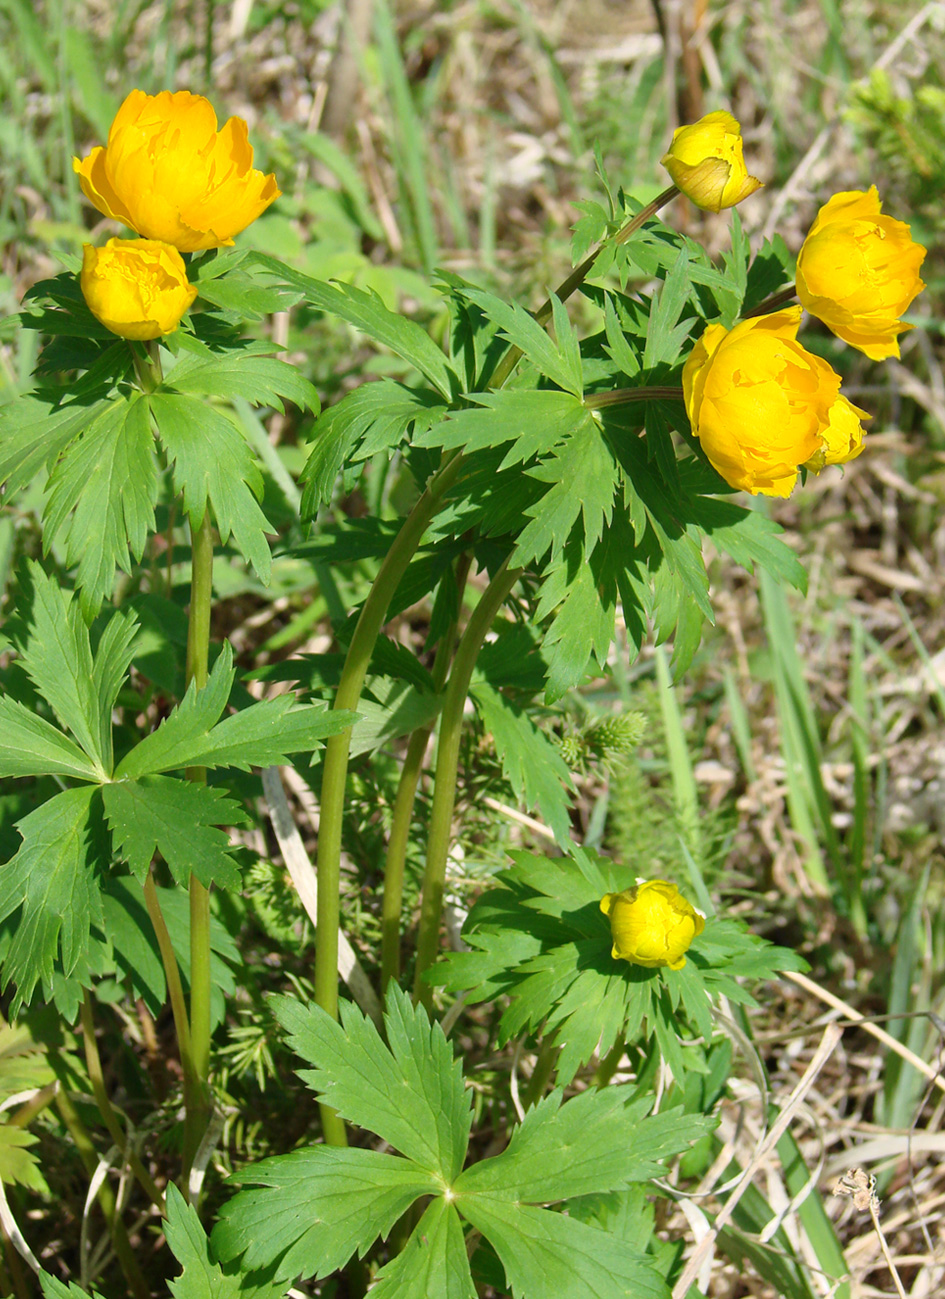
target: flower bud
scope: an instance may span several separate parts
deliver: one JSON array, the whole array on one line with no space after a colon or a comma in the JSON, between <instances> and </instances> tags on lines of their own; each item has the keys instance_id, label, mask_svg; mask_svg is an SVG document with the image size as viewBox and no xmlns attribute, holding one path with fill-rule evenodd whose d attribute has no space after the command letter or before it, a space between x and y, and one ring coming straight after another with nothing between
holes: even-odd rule
<instances>
[{"instance_id":1,"label":"flower bud","mask_svg":"<svg viewBox=\"0 0 945 1299\"><path fill-rule=\"evenodd\" d=\"M699 207L716 212L737 204L761 187L762 182L747 173L744 161L740 124L731 114L720 110L702 117L698 122L680 127L675 131L670 149L661 160L677 187Z\"/></svg>"},{"instance_id":2,"label":"flower bud","mask_svg":"<svg viewBox=\"0 0 945 1299\"><path fill-rule=\"evenodd\" d=\"M125 98L110 128L107 146L98 146L84 159L72 159L85 195L97 209L145 237L169 243L184 253L232 244L234 236L251 223L280 195L274 176L252 168L253 152L245 120L232 116L218 132L216 115L208 100L186 91L149 96L135 89Z\"/></svg>"},{"instance_id":3,"label":"flower bud","mask_svg":"<svg viewBox=\"0 0 945 1299\"><path fill-rule=\"evenodd\" d=\"M751 493L785 497L791 493L798 477L798 466L812 462L822 452L824 465L850 459L863 442L857 418L864 414L848 403L838 407L840 378L825 361L808 352L795 340L803 309L794 307L768 315L747 318L728 331L722 325L709 325L684 366L682 380L685 401L693 432L713 466L731 486Z\"/></svg>"},{"instance_id":4,"label":"flower bud","mask_svg":"<svg viewBox=\"0 0 945 1299\"><path fill-rule=\"evenodd\" d=\"M662 880L650 880L617 894L606 894L600 903L601 912L609 916L613 941L612 956L649 968L666 967L679 971L686 963L685 954L694 938L704 930L704 917L680 893L676 885Z\"/></svg>"},{"instance_id":5,"label":"flower bud","mask_svg":"<svg viewBox=\"0 0 945 1299\"><path fill-rule=\"evenodd\" d=\"M910 226L881 214L881 204L875 186L866 192L853 191L835 194L819 212L798 255L796 284L799 301L810 313L824 322L833 333L874 360L900 356L898 335L912 327L898 319L924 287L918 272L927 251L911 239Z\"/></svg>"},{"instance_id":6,"label":"flower bud","mask_svg":"<svg viewBox=\"0 0 945 1299\"><path fill-rule=\"evenodd\" d=\"M102 248L84 244L80 285L87 304L93 315L112 332L129 339L148 340L173 332L197 295L197 288L189 283L183 259L176 249L162 242L147 240L121 240L113 238Z\"/></svg>"}]
</instances>

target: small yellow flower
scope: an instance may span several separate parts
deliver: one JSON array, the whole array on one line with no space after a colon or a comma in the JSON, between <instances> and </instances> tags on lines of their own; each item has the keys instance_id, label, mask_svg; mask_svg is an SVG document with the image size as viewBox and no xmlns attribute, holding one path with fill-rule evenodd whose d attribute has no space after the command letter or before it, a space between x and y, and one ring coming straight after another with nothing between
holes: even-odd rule
<instances>
[{"instance_id":1,"label":"small yellow flower","mask_svg":"<svg viewBox=\"0 0 945 1299\"><path fill-rule=\"evenodd\" d=\"M708 114L695 123L676 129L669 151L660 160L674 182L697 206L716 212L737 204L761 187L762 181L748 174L743 157L743 147L740 124L730 113L719 111Z\"/></svg>"},{"instance_id":2,"label":"small yellow flower","mask_svg":"<svg viewBox=\"0 0 945 1299\"><path fill-rule=\"evenodd\" d=\"M825 466L845 464L854 459L862 452L865 433L860 420L872 418L868 413L855 406L845 397L840 395L828 411L829 423L823 431L824 445L804 466L818 475Z\"/></svg>"},{"instance_id":3,"label":"small yellow flower","mask_svg":"<svg viewBox=\"0 0 945 1299\"><path fill-rule=\"evenodd\" d=\"M797 264L796 284L799 301L812 314L824 322L833 333L874 360L901 355L897 335L913 327L898 319L925 286L918 273L927 250L912 240L909 225L884 215L875 185L868 190L837 193L821 208L801 249Z\"/></svg>"},{"instance_id":4,"label":"small yellow flower","mask_svg":"<svg viewBox=\"0 0 945 1299\"><path fill-rule=\"evenodd\" d=\"M850 412L864 415L848 404L838 407L840 378L825 361L808 352L795 340L803 309L795 306L769 315L748 318L729 330L720 325L709 325L684 366L682 379L685 402L692 427L712 465L730 485L748 493L787 497L797 481L798 467L814 460L823 451L825 463L839 463L855 454L862 442L862 428L857 434L850 425Z\"/></svg>"},{"instance_id":5,"label":"small yellow flower","mask_svg":"<svg viewBox=\"0 0 945 1299\"><path fill-rule=\"evenodd\" d=\"M85 195L100 212L123 223L146 238L160 240L185 253L228 245L280 195L274 176L252 168L253 152L245 120L232 116L218 132L216 115L208 100L186 91L151 96L133 89L122 104L110 128L107 146L95 147L86 159L72 159Z\"/></svg>"},{"instance_id":6,"label":"small yellow flower","mask_svg":"<svg viewBox=\"0 0 945 1299\"><path fill-rule=\"evenodd\" d=\"M80 283L87 305L98 320L113 332L128 339L149 340L173 332L197 295L197 288L189 283L183 259L176 249L162 242L149 240L121 240L113 238L102 248L84 244Z\"/></svg>"},{"instance_id":7,"label":"small yellow flower","mask_svg":"<svg viewBox=\"0 0 945 1299\"><path fill-rule=\"evenodd\" d=\"M610 918L613 941L612 956L649 968L666 967L679 971L686 963L685 954L694 938L704 930L704 917L680 893L676 885L662 880L650 880L617 894L606 894L600 903L601 911Z\"/></svg>"}]
</instances>

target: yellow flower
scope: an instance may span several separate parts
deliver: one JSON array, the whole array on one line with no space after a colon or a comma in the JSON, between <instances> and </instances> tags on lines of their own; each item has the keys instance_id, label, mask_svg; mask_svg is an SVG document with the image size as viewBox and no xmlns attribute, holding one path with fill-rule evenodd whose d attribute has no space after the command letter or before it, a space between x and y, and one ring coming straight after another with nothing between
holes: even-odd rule
<instances>
[{"instance_id":1,"label":"yellow flower","mask_svg":"<svg viewBox=\"0 0 945 1299\"><path fill-rule=\"evenodd\" d=\"M772 314L745 319L729 331L720 325L710 325L695 346L682 372L683 391L690 422L710 462L731 486L748 492L787 497L797 481L798 468L829 448L835 464L851 457L851 436L847 438L847 455L840 454L844 430L850 434L847 408L835 409L841 380L826 362L808 352L795 340L803 309L792 307Z\"/></svg>"},{"instance_id":2,"label":"yellow flower","mask_svg":"<svg viewBox=\"0 0 945 1299\"><path fill-rule=\"evenodd\" d=\"M650 880L617 894L606 894L600 903L601 911L610 918L613 941L612 956L649 968L668 966L679 971L686 963L685 954L694 938L704 930L704 917L680 893L675 885L662 880Z\"/></svg>"},{"instance_id":3,"label":"yellow flower","mask_svg":"<svg viewBox=\"0 0 945 1299\"><path fill-rule=\"evenodd\" d=\"M866 192L854 191L835 194L821 209L801 249L797 264L796 284L799 301L812 314L824 322L833 333L874 360L900 355L898 335L912 327L898 319L925 286L918 273L926 252L925 248L911 240L909 225L881 214L881 203L875 185Z\"/></svg>"},{"instance_id":4,"label":"yellow flower","mask_svg":"<svg viewBox=\"0 0 945 1299\"><path fill-rule=\"evenodd\" d=\"M182 257L176 249L162 242L147 240L121 240L113 238L102 249L85 244L80 283L87 305L98 320L114 333L129 339L148 340L173 332L197 295L197 288L189 283Z\"/></svg>"},{"instance_id":5,"label":"yellow flower","mask_svg":"<svg viewBox=\"0 0 945 1299\"><path fill-rule=\"evenodd\" d=\"M698 206L716 212L735 205L756 191L762 185L761 181L748 174L744 161L740 124L730 113L719 111L708 114L695 123L676 129L670 148L660 161L680 190Z\"/></svg>"},{"instance_id":6,"label":"yellow flower","mask_svg":"<svg viewBox=\"0 0 945 1299\"><path fill-rule=\"evenodd\" d=\"M824 467L846 463L855 458L862 452L865 433L860 420L872 418L868 413L855 406L845 397L840 395L828 411L829 423L823 431L824 445L805 464L806 468L819 474Z\"/></svg>"},{"instance_id":7,"label":"yellow flower","mask_svg":"<svg viewBox=\"0 0 945 1299\"><path fill-rule=\"evenodd\" d=\"M147 237L168 243L184 253L227 245L281 194L273 177L252 168L253 152L245 120L232 116L218 132L216 115L208 100L186 91L151 96L133 89L122 104L110 128L107 146L94 148L86 159L72 159L83 190L96 209Z\"/></svg>"}]
</instances>

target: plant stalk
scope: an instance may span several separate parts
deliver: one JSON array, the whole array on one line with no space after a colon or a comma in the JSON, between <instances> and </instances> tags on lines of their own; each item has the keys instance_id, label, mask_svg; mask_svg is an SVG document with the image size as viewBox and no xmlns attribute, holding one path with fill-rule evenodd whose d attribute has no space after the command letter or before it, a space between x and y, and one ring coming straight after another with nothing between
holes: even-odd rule
<instances>
[{"instance_id":1,"label":"plant stalk","mask_svg":"<svg viewBox=\"0 0 945 1299\"><path fill-rule=\"evenodd\" d=\"M337 1020L338 1010L338 936L340 912L340 867L346 779L351 735L350 728L327 739L321 790L317 869L319 882L314 989L314 1001ZM334 704L335 709L357 709L371 656L395 592L429 524L463 465L463 458L459 454L441 466L407 517L381 566L359 616L346 658ZM346 1145L344 1124L330 1106L320 1104L325 1140L332 1145Z\"/></svg>"},{"instance_id":2,"label":"plant stalk","mask_svg":"<svg viewBox=\"0 0 945 1299\"><path fill-rule=\"evenodd\" d=\"M792 285L777 292L754 308L744 313L741 319L746 319L771 313L788 304L796 297L796 287Z\"/></svg>"},{"instance_id":3,"label":"plant stalk","mask_svg":"<svg viewBox=\"0 0 945 1299\"><path fill-rule=\"evenodd\" d=\"M417 946L414 999L429 1009L432 1003L432 989L421 977L437 956L446 870L451 839L463 714L472 674L483 642L506 598L523 573L521 569L508 570L506 560L487 587L473 613L458 647L450 673L440 717L433 804L431 812Z\"/></svg>"},{"instance_id":4,"label":"plant stalk","mask_svg":"<svg viewBox=\"0 0 945 1299\"><path fill-rule=\"evenodd\" d=\"M190 1102L185 1108L182 1185L186 1188L192 1163L209 1121L210 1004L211 984L210 961L210 909L208 889L192 874L189 885L191 962L190 981L190 1049L194 1078ZM198 691L207 684L212 596L213 527L208 504L198 525L191 518L192 570L186 660L186 685L193 683ZM206 784L206 768L187 768L186 777L195 783Z\"/></svg>"},{"instance_id":5,"label":"plant stalk","mask_svg":"<svg viewBox=\"0 0 945 1299\"><path fill-rule=\"evenodd\" d=\"M193 1060L188 1013L179 968L168 929L162 911L151 871L149 871L144 883L144 893L146 905L156 937L163 964L181 1060L185 1094L185 1106L190 1107L190 1098L200 1088Z\"/></svg>"},{"instance_id":6,"label":"plant stalk","mask_svg":"<svg viewBox=\"0 0 945 1299\"><path fill-rule=\"evenodd\" d=\"M555 1039L555 1032L543 1038L536 1059L535 1065L527 1086L522 1095L522 1105L526 1111L540 1101L554 1072L561 1051Z\"/></svg>"},{"instance_id":7,"label":"plant stalk","mask_svg":"<svg viewBox=\"0 0 945 1299\"><path fill-rule=\"evenodd\" d=\"M684 395L681 386L641 386L640 387L619 389L588 394L583 398L583 404L589 409L598 409L614 405L650 400L682 400Z\"/></svg>"},{"instance_id":8,"label":"plant stalk","mask_svg":"<svg viewBox=\"0 0 945 1299\"><path fill-rule=\"evenodd\" d=\"M643 225L680 192L676 186L672 185L661 193L629 221L611 238L602 242L560 285L555 295L561 302L565 302L583 283L590 272L602 248L611 243L618 246L628 241ZM502 388L523 354L520 348L512 345L497 364L489 385L491 389ZM544 325L551 319L553 312L553 302L550 297L535 313L537 323Z\"/></svg>"},{"instance_id":9,"label":"plant stalk","mask_svg":"<svg viewBox=\"0 0 945 1299\"><path fill-rule=\"evenodd\" d=\"M86 990L81 1006L81 1023L85 1058L94 1097L102 1119L112 1139L134 1175L149 1198L163 1214L164 1208L164 1198L153 1179L129 1145L108 1096L95 1034L90 994Z\"/></svg>"},{"instance_id":10,"label":"plant stalk","mask_svg":"<svg viewBox=\"0 0 945 1299\"><path fill-rule=\"evenodd\" d=\"M391 978L398 979L400 972L400 930L404 873L415 799L427 746L435 725L435 721L416 729L411 736L403 763L395 801L385 862L382 910L382 953L381 986L383 995ZM456 628L455 620L450 625L438 644L432 671L434 689L438 695L444 687L452 654ZM460 557L456 575L457 599L460 604L471 563L471 555L467 552Z\"/></svg>"}]
</instances>

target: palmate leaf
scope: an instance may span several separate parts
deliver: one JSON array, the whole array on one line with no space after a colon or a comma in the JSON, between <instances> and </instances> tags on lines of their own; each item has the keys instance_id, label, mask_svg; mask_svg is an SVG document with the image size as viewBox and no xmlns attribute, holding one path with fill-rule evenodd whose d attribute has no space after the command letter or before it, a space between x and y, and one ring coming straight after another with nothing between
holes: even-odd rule
<instances>
[{"instance_id":1,"label":"palmate leaf","mask_svg":"<svg viewBox=\"0 0 945 1299\"><path fill-rule=\"evenodd\" d=\"M174 1256L182 1266L182 1274L169 1282L170 1293L177 1299L282 1299L286 1292L286 1284L277 1280L257 1283L238 1273L225 1274L213 1257L207 1236L193 1205L188 1205L175 1184L169 1183L167 1190L167 1213L165 1228L167 1242Z\"/></svg>"},{"instance_id":2,"label":"palmate leaf","mask_svg":"<svg viewBox=\"0 0 945 1299\"><path fill-rule=\"evenodd\" d=\"M462 1223L455 1207L439 1197L428 1206L403 1250L377 1274L376 1284L370 1289L373 1299L443 1299L476 1299L477 1292L471 1278Z\"/></svg>"},{"instance_id":3,"label":"palmate leaf","mask_svg":"<svg viewBox=\"0 0 945 1299\"><path fill-rule=\"evenodd\" d=\"M236 545L265 584L269 582L271 559L266 533L276 531L263 514L258 502L263 490L262 475L248 444L234 422L219 410L196 397L158 389L148 399L163 443L172 462L175 487L183 496L185 510L196 525L201 522L209 501L223 544L232 535Z\"/></svg>"},{"instance_id":4,"label":"palmate leaf","mask_svg":"<svg viewBox=\"0 0 945 1299\"><path fill-rule=\"evenodd\" d=\"M60 792L16 824L23 841L15 857L0 868L0 921L22 908L3 962L3 984L17 984L12 1011L29 1002L36 984L41 980L46 988L52 987L55 959L61 955L61 968L68 977L88 950L91 923L102 924L101 896L94 875L96 861L92 803L98 789L89 785Z\"/></svg>"},{"instance_id":5,"label":"palmate leaf","mask_svg":"<svg viewBox=\"0 0 945 1299\"><path fill-rule=\"evenodd\" d=\"M436 1179L409 1160L369 1150L332 1148L323 1145L264 1160L242 1171L239 1180L266 1188L244 1191L224 1205L210 1239L219 1258L225 1262L242 1255L243 1270L275 1266L277 1275L286 1279L302 1275L323 1278L344 1265L356 1250L362 1257L379 1236L383 1238L418 1197L437 1193L441 1188Z\"/></svg>"},{"instance_id":6,"label":"palmate leaf","mask_svg":"<svg viewBox=\"0 0 945 1299\"><path fill-rule=\"evenodd\" d=\"M20 397L0 408L0 483L11 494L29 484L42 466L56 460L82 430L92 424L111 406L111 402L102 400L86 404L81 402L60 406L52 395L32 394Z\"/></svg>"},{"instance_id":7,"label":"palmate leaf","mask_svg":"<svg viewBox=\"0 0 945 1299\"><path fill-rule=\"evenodd\" d=\"M388 451L399 444L409 427L425 428L443 417L447 409L439 395L428 391L411 389L391 380L384 379L376 382L365 383L322 413L311 432L312 450L301 476L303 491L300 509L304 518L312 518L321 506L330 501L338 476L345 467L360 462L381 451Z\"/></svg>"},{"instance_id":8,"label":"palmate leaf","mask_svg":"<svg viewBox=\"0 0 945 1299\"><path fill-rule=\"evenodd\" d=\"M70 739L52 725L7 695L0 699L0 778L46 775L62 775L96 782L99 772L92 760Z\"/></svg>"},{"instance_id":9,"label":"palmate leaf","mask_svg":"<svg viewBox=\"0 0 945 1299\"><path fill-rule=\"evenodd\" d=\"M42 1175L38 1158L30 1149L40 1139L33 1134L7 1121L0 1123L0 1180L5 1186L19 1185L42 1194L48 1194L48 1187Z\"/></svg>"},{"instance_id":10,"label":"palmate leaf","mask_svg":"<svg viewBox=\"0 0 945 1299\"><path fill-rule=\"evenodd\" d=\"M465 454L489 448L510 445L499 465L500 469L519 464L556 448L593 418L580 400L570 393L550 390L526 391L509 390L471 395L480 407L458 411L417 434L412 441L418 446L462 449Z\"/></svg>"},{"instance_id":11,"label":"palmate leaf","mask_svg":"<svg viewBox=\"0 0 945 1299\"><path fill-rule=\"evenodd\" d=\"M626 1106L628 1087L588 1091L573 1115L558 1093L540 1108L505 1153L459 1174L468 1141L470 1110L460 1073L441 1030L392 983L388 988L385 1018L389 1048L362 1012L345 1004L340 1027L323 1010L280 997L272 1003L295 1048L317 1068L301 1073L330 1104L370 1124L371 1130L406 1152L407 1158L366 1150L316 1146L269 1159L240 1173L240 1180L257 1188L239 1192L222 1210L210 1244L224 1264L241 1257L244 1270L267 1268L275 1277L325 1277L342 1266L356 1250L363 1255L378 1235L384 1236L415 1199L435 1196L401 1253L378 1275L378 1294L399 1299L471 1299L475 1293L466 1256L462 1218L483 1232L501 1257L514 1294L522 1299L546 1299L553 1276L555 1295L596 1295L603 1299L666 1299L666 1284L640 1250L559 1213L522 1202L533 1195L555 1202L587 1186L623 1186L635 1177L649 1176L658 1159L690 1145L708 1126L705 1120L664 1116L643 1118L644 1105ZM588 1162L598 1154L603 1162L603 1180L590 1177ZM581 1147L579 1134L586 1127L590 1135L591 1155ZM514 1190L504 1188L508 1171Z\"/></svg>"},{"instance_id":12,"label":"palmate leaf","mask_svg":"<svg viewBox=\"0 0 945 1299\"><path fill-rule=\"evenodd\" d=\"M645 1020L676 1075L686 1068L678 1037L688 1035L687 1022L702 1032L711 1031L704 1003L720 994L751 1002L751 993L738 982L739 978L772 978L781 969L802 969L806 964L795 952L771 945L735 922L710 918L688 952L684 970L646 969L612 957L610 926L598 907L602 896L634 885L639 867L628 867L579 848L571 859L547 859L523 853L512 853L513 867L496 878L501 887L482 894L471 911L463 932L471 952L450 954L427 974L429 981L466 994L470 1002L506 994L510 1000L500 1019L500 1043L521 1032L537 1030L542 1022L561 1047L556 1078L563 1087L596 1050L607 1052L620 1035L632 1042Z\"/></svg>"},{"instance_id":13,"label":"palmate leaf","mask_svg":"<svg viewBox=\"0 0 945 1299\"><path fill-rule=\"evenodd\" d=\"M542 1299L549 1294L549 1277L555 1299L669 1299L669 1287L650 1262L609 1234L557 1213L484 1195L462 1199L462 1213L492 1243L504 1268L513 1299Z\"/></svg>"},{"instance_id":14,"label":"palmate leaf","mask_svg":"<svg viewBox=\"0 0 945 1299\"><path fill-rule=\"evenodd\" d=\"M559 302L554 318L558 341L553 340L532 315L517 303L505 301L483 290L465 285L461 289L462 295L480 307L488 318L496 324L509 342L517 346L542 374L579 400L583 397L583 382L580 354L572 327Z\"/></svg>"},{"instance_id":15,"label":"palmate leaf","mask_svg":"<svg viewBox=\"0 0 945 1299\"><path fill-rule=\"evenodd\" d=\"M529 807L537 807L563 848L570 845L569 790L573 789L570 773L555 744L535 723L527 712L484 683L475 684L471 693L487 733L491 735L504 773L518 798Z\"/></svg>"},{"instance_id":16,"label":"palmate leaf","mask_svg":"<svg viewBox=\"0 0 945 1299\"><path fill-rule=\"evenodd\" d=\"M283 398L300 407L317 413L319 406L317 390L295 367L275 358L241 351L231 351L220 354L211 353L207 359L191 356L179 362L168 375L160 391L220 397L229 400L239 396L254 405L269 405L284 413Z\"/></svg>"},{"instance_id":17,"label":"palmate leaf","mask_svg":"<svg viewBox=\"0 0 945 1299\"><path fill-rule=\"evenodd\" d=\"M309 752L320 747L323 739L349 727L357 716L353 713L316 706L296 706L294 695L286 694L250 705L238 713L219 720L228 700L234 676L231 647L226 642L210 673L206 687L198 692L192 683L183 700L154 731L131 750L116 768L115 780L135 780L143 776L192 766L249 768L284 764L291 753Z\"/></svg>"},{"instance_id":18,"label":"palmate leaf","mask_svg":"<svg viewBox=\"0 0 945 1299\"><path fill-rule=\"evenodd\" d=\"M86 1291L73 1282L65 1283L43 1270L41 1270L38 1277L44 1299L103 1299L97 1290Z\"/></svg>"},{"instance_id":19,"label":"palmate leaf","mask_svg":"<svg viewBox=\"0 0 945 1299\"><path fill-rule=\"evenodd\" d=\"M116 566L129 572L129 553L139 561L153 524L158 491L158 478L147 401L140 395L127 400L114 400L66 451L51 473L44 517L44 549L47 553L71 516L66 543L66 564L78 564L77 580L84 617L91 621L112 589Z\"/></svg>"},{"instance_id":20,"label":"palmate leaf","mask_svg":"<svg viewBox=\"0 0 945 1299\"><path fill-rule=\"evenodd\" d=\"M439 1026L431 1024L422 1008L412 1006L408 997L394 986L386 1001L385 1018L389 1051L385 1050L375 1025L348 1002L343 1009L340 1025L316 1007L305 1009L288 996L270 1002L276 1017L289 1034L288 1042L301 1057L318 1063L317 1069L300 1071L300 1076L345 1118L376 1133L422 1168L449 1185L459 1173L464 1159L471 1122L471 1098L464 1090L461 1068Z\"/></svg>"},{"instance_id":21,"label":"palmate leaf","mask_svg":"<svg viewBox=\"0 0 945 1299\"><path fill-rule=\"evenodd\" d=\"M239 869L227 850L229 846L228 836L217 827L222 824L230 825L246 821L240 806L225 796L222 790L175 778L151 775L134 781L114 782L103 786L103 800L116 851L125 859L133 872L143 881L155 852L159 852L178 882L185 885L192 873L207 888L214 883L226 889L237 889L241 881Z\"/></svg>"},{"instance_id":22,"label":"palmate leaf","mask_svg":"<svg viewBox=\"0 0 945 1299\"><path fill-rule=\"evenodd\" d=\"M307 302L318 310L333 314L353 325L384 346L388 347L423 374L443 396L450 400L458 390L459 382L447 359L423 328L414 322L389 310L376 295L346 284L329 284L306 275L265 254L253 253L251 258L255 264L270 271L282 281L302 291Z\"/></svg>"},{"instance_id":23,"label":"palmate leaf","mask_svg":"<svg viewBox=\"0 0 945 1299\"><path fill-rule=\"evenodd\" d=\"M605 663L614 635L618 588L615 578L607 571L611 539L607 536L587 561L579 541L572 541L557 564L548 572L542 585L535 619L540 622L553 614L551 625L545 633L543 650L548 662L546 701L551 702L582 681L592 660L601 665Z\"/></svg>"}]
</instances>

